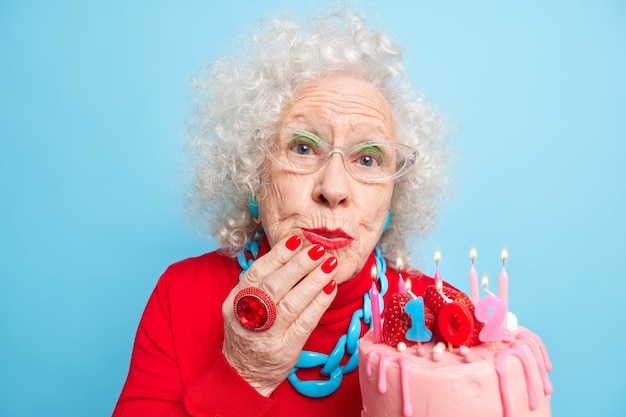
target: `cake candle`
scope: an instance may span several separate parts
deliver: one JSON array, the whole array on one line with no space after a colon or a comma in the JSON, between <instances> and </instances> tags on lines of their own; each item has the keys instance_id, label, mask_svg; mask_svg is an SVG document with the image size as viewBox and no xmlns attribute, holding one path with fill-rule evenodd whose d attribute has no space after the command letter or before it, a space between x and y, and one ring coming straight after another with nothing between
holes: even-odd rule
<instances>
[{"instance_id":1,"label":"cake candle","mask_svg":"<svg viewBox=\"0 0 626 417\"><path fill-rule=\"evenodd\" d=\"M443 295L443 291L442 290L443 284L441 276L439 272L438 266L441 258L441 254L438 248L435 252L434 258L436 266L435 277L434 275L435 284L436 288L439 293Z\"/></svg>"},{"instance_id":2,"label":"cake candle","mask_svg":"<svg viewBox=\"0 0 626 417\"><path fill-rule=\"evenodd\" d=\"M407 293L406 284L402 276L403 263L402 258L398 255L396 262L396 269L398 272L399 277L398 284L398 292L401 293Z\"/></svg>"},{"instance_id":3,"label":"cake candle","mask_svg":"<svg viewBox=\"0 0 626 417\"><path fill-rule=\"evenodd\" d=\"M372 273L372 281L371 288L369 292L370 299L372 310L372 319L374 334L374 343L382 343L381 326L381 316L380 307L379 292L377 286L376 287L377 270L375 265L373 265L371 275Z\"/></svg>"},{"instance_id":4,"label":"cake candle","mask_svg":"<svg viewBox=\"0 0 626 417\"><path fill-rule=\"evenodd\" d=\"M435 281L435 286L436 290L438 293L446 303L450 303L452 300L448 297L446 295L443 290L443 281L437 270Z\"/></svg>"},{"instance_id":5,"label":"cake candle","mask_svg":"<svg viewBox=\"0 0 626 417\"><path fill-rule=\"evenodd\" d=\"M437 319L437 323L441 336L448 342L449 350L452 351L453 346L460 346L469 338L473 330L474 324L471 312L467 306L455 301L444 303L441 308Z\"/></svg>"},{"instance_id":6,"label":"cake candle","mask_svg":"<svg viewBox=\"0 0 626 417\"><path fill-rule=\"evenodd\" d=\"M502 325L506 330L508 326L507 320L508 312L508 280L509 280L505 265L508 258L508 252L506 248L503 248L501 254L502 264L502 268L499 276L498 289L498 296L502 301L504 305L504 317Z\"/></svg>"},{"instance_id":7,"label":"cake candle","mask_svg":"<svg viewBox=\"0 0 626 417\"><path fill-rule=\"evenodd\" d=\"M495 294L488 289L488 277L485 273L482 278L481 286L482 286L484 290L488 295L495 296Z\"/></svg>"},{"instance_id":8,"label":"cake candle","mask_svg":"<svg viewBox=\"0 0 626 417\"><path fill-rule=\"evenodd\" d=\"M480 299L479 289L478 276L477 272L475 268L475 260L477 256L477 252L475 247L473 247L470 252L471 263L471 267L469 276L470 280L471 300L474 305L477 305Z\"/></svg>"},{"instance_id":9,"label":"cake candle","mask_svg":"<svg viewBox=\"0 0 626 417\"><path fill-rule=\"evenodd\" d=\"M420 343L430 341L432 338L432 332L425 326L425 318L424 301L423 297L419 296L411 300L405 305L405 311L411 318L411 326L406 333L406 339L412 341Z\"/></svg>"},{"instance_id":10,"label":"cake candle","mask_svg":"<svg viewBox=\"0 0 626 417\"><path fill-rule=\"evenodd\" d=\"M406 288L405 286L407 293L414 299L418 297L412 292L412 282L410 278L409 277L406 281Z\"/></svg>"},{"instance_id":11,"label":"cake candle","mask_svg":"<svg viewBox=\"0 0 626 417\"><path fill-rule=\"evenodd\" d=\"M479 335L479 339L483 342L491 342L490 348L495 351L495 343L498 341L505 341L509 340L511 335L507 328L502 326L506 319L506 310L503 301L488 289L488 276L484 275L482 279L482 285L485 291L488 295L482 298L477 305L474 313L477 320L485 324Z\"/></svg>"},{"instance_id":12,"label":"cake candle","mask_svg":"<svg viewBox=\"0 0 626 417\"><path fill-rule=\"evenodd\" d=\"M502 328L501 325L505 317L506 311L503 303L501 299L493 295L489 295L481 299L477 305L474 313L477 320L485 324L479 335L479 341L491 343L491 349L495 351L495 343L499 341L505 341L510 339L510 333L506 328Z\"/></svg>"}]
</instances>

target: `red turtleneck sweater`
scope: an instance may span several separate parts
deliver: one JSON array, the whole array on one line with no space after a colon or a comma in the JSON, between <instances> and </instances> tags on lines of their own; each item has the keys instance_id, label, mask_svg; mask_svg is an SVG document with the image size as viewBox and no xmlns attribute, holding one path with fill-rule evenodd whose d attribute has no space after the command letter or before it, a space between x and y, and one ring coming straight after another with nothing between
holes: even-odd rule
<instances>
[{"instance_id":1,"label":"red turtleneck sweater","mask_svg":"<svg viewBox=\"0 0 626 417\"><path fill-rule=\"evenodd\" d=\"M298 393L286 380L268 397L263 396L245 382L227 362L221 351L224 331L221 309L224 300L237 282L241 269L236 260L217 251L176 263L169 267L159 280L148 302L138 328L131 360L129 373L112 417L163 416L209 416L320 417L359 417L362 408L357 369L345 375L339 389L329 396L322 398L311 398ZM372 254L361 272L349 281L338 286L337 296L306 343L303 349L329 354L335 346L339 338L346 333L352 314L363 306L363 296L371 286L370 272L375 260ZM419 272L404 275L412 277L412 291L419 295L434 281ZM389 289L384 297L387 304L391 295L397 291L398 273L388 267L387 274ZM324 379L318 368L298 370L299 379ZM269 250L265 240L260 249L260 256ZM369 329L362 323L362 335Z\"/></svg>"}]
</instances>

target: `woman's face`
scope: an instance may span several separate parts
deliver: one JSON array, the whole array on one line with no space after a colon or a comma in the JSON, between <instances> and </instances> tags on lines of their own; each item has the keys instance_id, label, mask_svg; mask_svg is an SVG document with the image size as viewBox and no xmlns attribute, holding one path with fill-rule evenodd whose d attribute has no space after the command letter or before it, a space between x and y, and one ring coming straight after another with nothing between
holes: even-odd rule
<instances>
[{"instance_id":1,"label":"woman's face","mask_svg":"<svg viewBox=\"0 0 626 417\"><path fill-rule=\"evenodd\" d=\"M394 183L390 181L379 183L364 183L352 177L345 169L341 155L334 152L326 165L317 172L306 174L289 172L269 160L265 160L267 175L264 192L259 202L261 218L265 232L271 246L280 239L297 234L313 244L321 244L338 259L338 270L335 278L338 283L345 282L360 271L381 236L390 206ZM309 81L299 88L292 103L284 109L280 125L294 127L314 133L335 146L342 146L367 140L379 140L396 141L395 126L391 109L386 99L373 85L362 79L343 75L331 78Z\"/></svg>"}]
</instances>

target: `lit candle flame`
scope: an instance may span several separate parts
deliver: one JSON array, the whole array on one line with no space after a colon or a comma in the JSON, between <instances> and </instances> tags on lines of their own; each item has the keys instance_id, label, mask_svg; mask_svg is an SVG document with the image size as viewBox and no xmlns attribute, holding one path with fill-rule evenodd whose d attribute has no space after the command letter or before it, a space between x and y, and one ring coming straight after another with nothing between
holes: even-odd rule
<instances>
[{"instance_id":1,"label":"lit candle flame","mask_svg":"<svg viewBox=\"0 0 626 417\"><path fill-rule=\"evenodd\" d=\"M411 281L411 280L412 279L408 278L405 283L405 287L408 293L409 292L410 294L412 286Z\"/></svg>"},{"instance_id":2,"label":"lit candle flame","mask_svg":"<svg viewBox=\"0 0 626 417\"><path fill-rule=\"evenodd\" d=\"M378 277L377 270L377 268L375 264L372 267L371 273L371 277L373 281L376 281Z\"/></svg>"},{"instance_id":3,"label":"lit candle flame","mask_svg":"<svg viewBox=\"0 0 626 417\"><path fill-rule=\"evenodd\" d=\"M477 252L475 247L472 247L470 253L470 257L473 265L477 256Z\"/></svg>"},{"instance_id":4,"label":"lit candle flame","mask_svg":"<svg viewBox=\"0 0 626 417\"><path fill-rule=\"evenodd\" d=\"M486 289L488 286L488 277L485 273L482 278L482 287Z\"/></svg>"},{"instance_id":5,"label":"lit candle flame","mask_svg":"<svg viewBox=\"0 0 626 417\"><path fill-rule=\"evenodd\" d=\"M396 268L398 271L402 271L403 269L403 262L401 256L398 256L396 262Z\"/></svg>"},{"instance_id":6,"label":"lit candle flame","mask_svg":"<svg viewBox=\"0 0 626 417\"><path fill-rule=\"evenodd\" d=\"M439 249L438 248L435 252L435 254L434 259L437 267L441 259L441 254Z\"/></svg>"},{"instance_id":7,"label":"lit candle flame","mask_svg":"<svg viewBox=\"0 0 626 417\"><path fill-rule=\"evenodd\" d=\"M488 288L488 278L486 274L484 274L482 280L482 287L483 287L485 292L491 296L495 296L495 294L491 291Z\"/></svg>"},{"instance_id":8,"label":"lit candle flame","mask_svg":"<svg viewBox=\"0 0 626 417\"><path fill-rule=\"evenodd\" d=\"M501 253L501 257L503 264L503 266L506 262L508 257L508 251L506 247L504 248L503 248Z\"/></svg>"}]
</instances>

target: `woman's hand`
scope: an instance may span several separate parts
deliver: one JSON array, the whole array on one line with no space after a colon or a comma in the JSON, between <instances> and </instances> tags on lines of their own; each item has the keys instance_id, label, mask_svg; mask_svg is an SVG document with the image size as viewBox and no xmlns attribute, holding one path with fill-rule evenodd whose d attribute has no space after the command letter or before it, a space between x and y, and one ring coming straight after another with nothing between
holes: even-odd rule
<instances>
[{"instance_id":1,"label":"woman's hand","mask_svg":"<svg viewBox=\"0 0 626 417\"><path fill-rule=\"evenodd\" d=\"M336 285L333 277L337 262L336 258L327 256L322 245L302 246L302 240L297 236L293 236L277 243L269 253L255 261L226 299L222 307L224 319L224 332L223 353L230 364L248 383L264 396L269 396L281 382L285 380L298 359L303 346L336 295ZM241 290L250 287L258 288L267 293L276 305L276 320L273 326L264 331L256 332L245 328L234 315L233 306L235 295Z\"/></svg>"}]
</instances>

